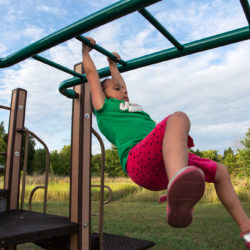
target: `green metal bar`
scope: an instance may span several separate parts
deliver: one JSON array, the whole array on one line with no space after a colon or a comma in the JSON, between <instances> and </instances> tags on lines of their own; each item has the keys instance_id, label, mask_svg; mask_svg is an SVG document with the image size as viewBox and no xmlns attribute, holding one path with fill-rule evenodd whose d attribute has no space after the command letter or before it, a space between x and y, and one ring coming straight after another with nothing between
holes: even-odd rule
<instances>
[{"instance_id":1,"label":"green metal bar","mask_svg":"<svg viewBox=\"0 0 250 250\"><path fill-rule=\"evenodd\" d=\"M41 62L51 66L65 72L83 79L85 78L80 74L76 72L61 65L47 59L38 55L36 55L32 57L34 59Z\"/></svg>"},{"instance_id":2,"label":"green metal bar","mask_svg":"<svg viewBox=\"0 0 250 250\"><path fill-rule=\"evenodd\" d=\"M245 14L248 21L250 27L250 6L248 0L240 0L241 4Z\"/></svg>"},{"instance_id":3,"label":"green metal bar","mask_svg":"<svg viewBox=\"0 0 250 250\"><path fill-rule=\"evenodd\" d=\"M89 46L90 47L94 49L107 56L114 61L120 63L120 64L125 66L126 64L126 62L122 60L117 60L116 56L115 56L110 52L105 49L97 44L93 45L92 45L88 39L83 36L79 36L75 38Z\"/></svg>"},{"instance_id":4,"label":"green metal bar","mask_svg":"<svg viewBox=\"0 0 250 250\"><path fill-rule=\"evenodd\" d=\"M158 22L158 20L153 17L144 7L143 9L139 10L139 13L145 17L151 24L167 38L178 50L182 50L183 48L183 47L162 25L162 24Z\"/></svg>"},{"instance_id":5,"label":"green metal bar","mask_svg":"<svg viewBox=\"0 0 250 250\"><path fill-rule=\"evenodd\" d=\"M180 51L175 47L157 52L144 56L127 61L127 65L123 66L119 65L118 68L120 72L124 72L143 67L153 64L184 56L193 54L199 52L204 51L222 46L238 42L245 40L250 39L250 35L249 26L247 26L242 28L223 33L196 41L189 43L183 45L183 49ZM60 85L59 90L60 92L70 98L74 98L75 94L70 90L68 92L67 88L86 82L88 81L85 75L85 80L74 78L63 81ZM110 75L110 71L108 67L98 70L99 78L105 77Z\"/></svg>"},{"instance_id":6,"label":"green metal bar","mask_svg":"<svg viewBox=\"0 0 250 250\"><path fill-rule=\"evenodd\" d=\"M10 55L4 58L0 58L0 68L8 67L37 54L56 45L66 41L82 34L93 29L133 12L157 2L161 0L122 0L107 7L82 19L52 34L45 37Z\"/></svg>"}]
</instances>

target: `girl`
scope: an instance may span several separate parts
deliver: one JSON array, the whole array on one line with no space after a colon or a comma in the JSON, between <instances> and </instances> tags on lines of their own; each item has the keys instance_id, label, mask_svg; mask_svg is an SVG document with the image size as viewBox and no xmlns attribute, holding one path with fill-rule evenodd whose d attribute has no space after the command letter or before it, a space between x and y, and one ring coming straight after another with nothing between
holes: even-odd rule
<instances>
[{"instance_id":1,"label":"girl","mask_svg":"<svg viewBox=\"0 0 250 250\"><path fill-rule=\"evenodd\" d=\"M214 183L216 191L220 200L239 226L241 230L241 235L245 240L247 247L250 248L250 220L244 211L236 194L231 183L230 177L226 167L221 164L208 159L201 158L193 154L188 152L188 148L194 146L192 138L189 136L190 122L186 114L182 112L176 112L166 118L156 126L148 114L144 112L141 106L130 104L126 85L114 61L108 59L110 69L112 78L105 80L101 83L95 66L89 54L91 48L83 44L82 49L84 70L90 86L92 102L96 116L99 129L111 143L116 145L123 170L127 173L134 182L141 186L150 190L162 190L167 189L167 197L168 201L167 210L167 220L168 224L174 227L187 227L192 221L192 216L193 208L203 195L205 187L205 181ZM95 39L88 37L91 43L95 45ZM159 201L166 201L166 197L162 196ZM119 55L115 52L114 54L119 60Z\"/></svg>"}]
</instances>

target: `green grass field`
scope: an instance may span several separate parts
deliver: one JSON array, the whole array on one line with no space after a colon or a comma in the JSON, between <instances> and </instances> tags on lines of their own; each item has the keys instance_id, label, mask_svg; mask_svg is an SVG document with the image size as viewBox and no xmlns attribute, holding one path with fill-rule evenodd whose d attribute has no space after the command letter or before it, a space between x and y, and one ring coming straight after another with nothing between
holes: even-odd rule
<instances>
[{"instance_id":1,"label":"green grass field","mask_svg":"<svg viewBox=\"0 0 250 250\"><path fill-rule=\"evenodd\" d=\"M150 249L155 250L178 250L182 249L189 250L211 250L215 249L224 250L241 250L245 249L244 243L239 236L240 230L221 204L215 203L208 204L201 202L195 208L193 223L187 229L178 229L170 227L165 221L165 210L166 204L159 204L155 202L118 201L115 201L105 206L105 210L104 231L110 233L142 239L151 240L155 242L156 246ZM48 213L68 216L69 207L68 202L60 201L62 202L48 202ZM41 249L31 244L19 245L17 249ZM97 218L92 216L92 230L97 231ZM34 210L41 211L42 207L40 201L33 204ZM250 216L250 202L243 202L243 206ZM92 202L92 210L96 212L98 208L98 202Z\"/></svg>"},{"instance_id":2,"label":"green grass field","mask_svg":"<svg viewBox=\"0 0 250 250\"><path fill-rule=\"evenodd\" d=\"M160 195L166 191L155 192L149 191L140 187L134 183L128 178L122 178L105 178L105 184L109 186L112 190L113 194L112 199L114 201L120 200L125 201L157 201ZM69 178L65 177L51 176L49 181L48 194L48 200L55 201L69 201ZM232 178L232 182L237 194L241 201L250 201L250 183L249 178L245 177L240 178ZM34 187L39 185L43 185L44 177L42 176L28 176L26 181L27 185L25 195L26 202L29 198L29 194ZM202 202L208 203L219 202L213 184L209 183L206 183L206 190L202 199ZM33 197L33 201L43 201L43 190L39 188L35 193ZM97 201L99 198L99 188L92 188L92 200ZM100 182L99 177L92 177L92 184L99 184ZM108 192L105 188L105 197L108 198Z\"/></svg>"},{"instance_id":3,"label":"green grass field","mask_svg":"<svg viewBox=\"0 0 250 250\"><path fill-rule=\"evenodd\" d=\"M203 199L196 205L193 223L187 229L178 229L170 227L166 222L165 216L166 212L166 204L157 204L158 197L164 192L151 192L137 186L126 178L106 178L105 184L109 185L112 188L113 194L112 202L105 206L104 217L104 232L128 236L136 238L155 241L156 246L151 250L178 250L182 249L191 250L208 250L213 249L226 250L236 250L245 249L244 243L239 236L240 232L239 229L231 217L224 208L218 201L217 197L212 184L207 184L205 193ZM48 213L53 214L68 216L69 212L68 196L69 185L68 178L53 177L50 181L48 199ZM238 179L236 178L233 183L237 193L241 200L246 211L250 216L250 200L249 179L245 178ZM43 191L39 191L34 195L33 211L42 211L42 203L41 203ZM36 177L29 177L28 182L26 200L28 197L28 192L35 186L41 184L43 178L38 176ZM98 214L98 201L99 195L98 189L93 189L92 194L92 211ZM22 250L31 249L41 249L32 244L18 245L18 249ZM92 232L97 231L97 217L92 217ZM97 178L93 178L92 183L97 184L100 180Z\"/></svg>"}]
</instances>

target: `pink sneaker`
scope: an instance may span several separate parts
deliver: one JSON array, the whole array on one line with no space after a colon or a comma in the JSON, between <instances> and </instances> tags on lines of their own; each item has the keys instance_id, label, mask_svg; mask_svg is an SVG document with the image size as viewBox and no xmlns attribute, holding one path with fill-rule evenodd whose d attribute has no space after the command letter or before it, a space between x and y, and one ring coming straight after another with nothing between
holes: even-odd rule
<instances>
[{"instance_id":1,"label":"pink sneaker","mask_svg":"<svg viewBox=\"0 0 250 250\"><path fill-rule=\"evenodd\" d=\"M249 230L245 232L240 234L240 238L241 236L245 242L247 249L250 249L250 230Z\"/></svg>"},{"instance_id":2,"label":"pink sneaker","mask_svg":"<svg viewBox=\"0 0 250 250\"><path fill-rule=\"evenodd\" d=\"M195 205L201 198L204 192L205 188L204 174L201 170L195 167L185 167L178 172L170 181L168 187L167 200L168 198L167 214L167 218L168 224L174 227L181 228L186 227L191 224L192 220L193 208Z\"/></svg>"}]
</instances>

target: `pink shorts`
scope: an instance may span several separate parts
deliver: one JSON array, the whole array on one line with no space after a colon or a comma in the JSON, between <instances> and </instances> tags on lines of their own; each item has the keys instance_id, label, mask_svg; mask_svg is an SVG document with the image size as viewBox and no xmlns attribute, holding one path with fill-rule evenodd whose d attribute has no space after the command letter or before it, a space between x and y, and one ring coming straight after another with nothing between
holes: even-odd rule
<instances>
[{"instance_id":1,"label":"pink shorts","mask_svg":"<svg viewBox=\"0 0 250 250\"><path fill-rule=\"evenodd\" d=\"M150 190L154 191L158 191L166 189L168 185L168 180L164 164L162 153L162 145L163 139L165 132L166 123L169 116L161 122L140 142L131 149L129 153L126 168L127 172L129 176L134 182L143 187ZM197 167L204 171L205 179L206 182L214 182L217 167L217 163L209 159L199 157L192 153L188 153L188 165ZM193 140L189 135L187 144L189 148L194 146Z\"/></svg>"}]
</instances>

